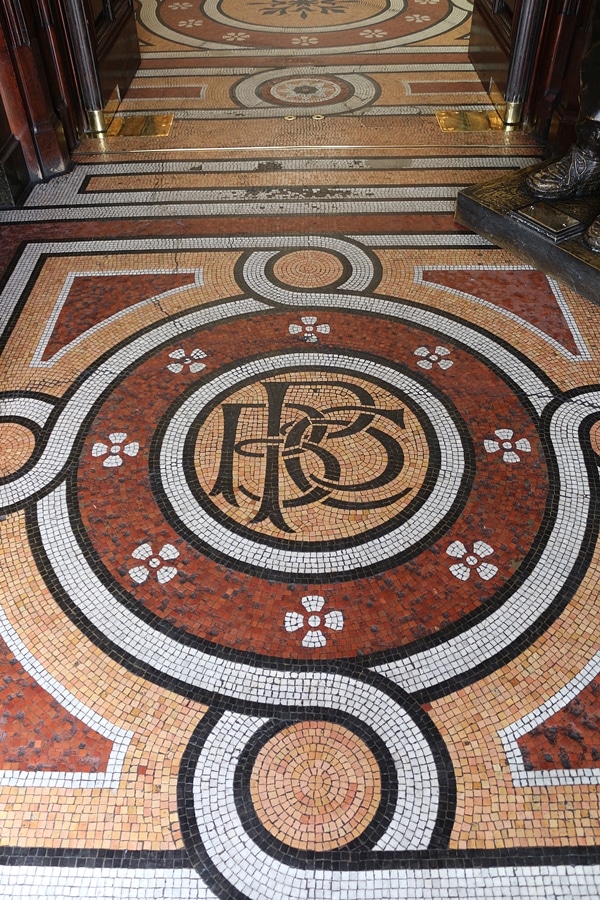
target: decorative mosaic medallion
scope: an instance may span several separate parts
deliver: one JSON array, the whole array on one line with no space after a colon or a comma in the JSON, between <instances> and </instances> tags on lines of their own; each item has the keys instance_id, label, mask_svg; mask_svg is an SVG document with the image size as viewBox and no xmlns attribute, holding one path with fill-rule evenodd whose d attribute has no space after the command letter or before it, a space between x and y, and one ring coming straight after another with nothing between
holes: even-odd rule
<instances>
[{"instance_id":1,"label":"decorative mosaic medallion","mask_svg":"<svg viewBox=\"0 0 600 900\"><path fill-rule=\"evenodd\" d=\"M76 470L39 500L37 516L47 564L72 609L89 617L95 628L136 658L141 650L141 622L163 649L151 664L185 682L201 677L171 657L178 645L200 661L206 651L249 661L295 660L311 667L327 660L360 659L405 686L440 684L493 658L562 600L570 565L575 565L583 533L569 525L575 486L586 477L569 467L559 482L566 493L558 506L554 461L548 462L548 437L541 438L540 414L557 394L533 369L488 336L404 303L363 293L375 276L370 258L351 244L338 243L344 252L305 248L251 252L239 267L240 290L257 299L233 300L188 312L154 327L114 352L111 362L91 370L55 421L55 430L38 463L5 487L15 503L73 453L79 458ZM570 543L556 572L548 554L567 535ZM323 288L297 287L304 270L318 271Z\"/></svg>"},{"instance_id":2,"label":"decorative mosaic medallion","mask_svg":"<svg viewBox=\"0 0 600 900\"><path fill-rule=\"evenodd\" d=\"M258 96L267 102L279 103L286 106L293 105L313 105L346 101L353 93L352 85L334 77L321 78L306 76L298 76L293 78L284 77L264 82L258 92Z\"/></svg>"},{"instance_id":3,"label":"decorative mosaic medallion","mask_svg":"<svg viewBox=\"0 0 600 900\"><path fill-rule=\"evenodd\" d=\"M139 13L141 22L152 34L176 43L222 53L227 50L240 57L262 53L326 54L389 49L437 37L451 31L470 14L470 5L464 0L452 4L445 0L375 0L365 3L354 0L262 0L241 4L232 0L205 0L201 3L174 3L169 0L157 0L156 4L143 4Z\"/></svg>"},{"instance_id":4,"label":"decorative mosaic medallion","mask_svg":"<svg viewBox=\"0 0 600 900\"><path fill-rule=\"evenodd\" d=\"M350 73L340 76L334 76L325 71L311 67L309 71L301 69L289 69L284 77L276 70L264 71L241 79L234 87L232 93L234 98L240 106L251 109L272 108L288 109L292 112L317 113L333 114L351 111L366 107L374 102L379 95L379 86L367 76Z\"/></svg>"},{"instance_id":5,"label":"decorative mosaic medallion","mask_svg":"<svg viewBox=\"0 0 600 900\"><path fill-rule=\"evenodd\" d=\"M377 813L382 797L381 772L374 754L360 738L347 728L335 723L306 720L287 727L269 739L258 752L250 776L250 794L257 818L270 835L289 847L301 850L321 852L345 846L362 835Z\"/></svg>"}]
</instances>

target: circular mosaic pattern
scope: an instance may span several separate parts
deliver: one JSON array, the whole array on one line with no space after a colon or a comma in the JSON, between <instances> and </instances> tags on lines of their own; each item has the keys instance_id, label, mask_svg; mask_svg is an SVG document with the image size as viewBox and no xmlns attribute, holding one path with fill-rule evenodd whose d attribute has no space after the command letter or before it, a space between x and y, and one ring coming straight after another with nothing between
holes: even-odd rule
<instances>
[{"instance_id":1,"label":"circular mosaic pattern","mask_svg":"<svg viewBox=\"0 0 600 900\"><path fill-rule=\"evenodd\" d=\"M340 259L333 254L318 250L298 250L284 254L276 260L272 267L272 273L274 278L289 286L305 289L313 289L326 287L335 283L344 276L344 267Z\"/></svg>"},{"instance_id":2,"label":"circular mosaic pattern","mask_svg":"<svg viewBox=\"0 0 600 900\"><path fill-rule=\"evenodd\" d=\"M549 483L543 450L532 415L488 362L446 338L434 338L417 324L339 310L304 308L270 311L193 328L150 349L149 336L140 339L140 363L127 352L127 372L104 397L88 421L77 475L67 496L78 499L70 515L98 575L136 614L189 644L197 639L241 653L305 660L365 657L399 648L423 648L449 628L459 629L474 616L497 610L521 560L525 559L542 525ZM343 457L358 452L361 465L346 467ZM189 316L219 316L217 306ZM388 492L371 482L385 474ZM364 349L376 345L381 355L372 359ZM239 347L251 355L245 363L239 360ZM301 500L299 507L283 506L286 499ZM139 396L145 395L144 416L140 415ZM307 512L304 522L287 516ZM477 395L471 390L474 378L481 387ZM506 504L507 491L519 502Z\"/></svg>"},{"instance_id":3,"label":"circular mosaic pattern","mask_svg":"<svg viewBox=\"0 0 600 900\"><path fill-rule=\"evenodd\" d=\"M316 577L327 571L335 576L376 566L411 550L449 514L456 502L464 474L465 449L452 418L440 400L404 372L364 358L316 353L311 358L299 353L270 356L240 366L203 384L173 412L158 454L163 495L175 518L202 547L230 564L257 565L281 577ZM328 326L311 323L318 317L302 317L308 321L287 327L308 343L328 332ZM453 447L453 464L446 464L447 448ZM241 387L232 394L231 384Z\"/></svg>"},{"instance_id":4,"label":"circular mosaic pattern","mask_svg":"<svg viewBox=\"0 0 600 900\"><path fill-rule=\"evenodd\" d=\"M140 18L145 27L162 38L181 44L208 50L227 51L238 57L248 57L264 51L271 53L292 51L296 55L345 54L358 51L387 50L440 36L452 30L469 16L469 6L442 0L373 0L358 3L353 0L260 0L243 4L230 0L206 0L194 9L191 4L174 3L169 0L157 0L157 4L142 4Z\"/></svg>"},{"instance_id":5,"label":"circular mosaic pattern","mask_svg":"<svg viewBox=\"0 0 600 900\"><path fill-rule=\"evenodd\" d=\"M329 104L335 102L344 102L352 96L354 92L353 86L339 78L327 77L296 76L273 79L263 82L257 91L257 96L262 100L269 103L275 103L285 106L315 106L321 104Z\"/></svg>"},{"instance_id":6,"label":"circular mosaic pattern","mask_svg":"<svg viewBox=\"0 0 600 900\"><path fill-rule=\"evenodd\" d=\"M322 70L289 69L284 77L279 70L264 71L242 78L232 89L233 98L242 107L250 109L270 109L278 115L287 110L294 114L338 114L361 109L373 103L379 95L379 85L369 77L360 74L348 73L341 77Z\"/></svg>"},{"instance_id":7,"label":"circular mosaic pattern","mask_svg":"<svg viewBox=\"0 0 600 900\"><path fill-rule=\"evenodd\" d=\"M255 812L263 827L275 838L288 846L299 850L320 852L340 848L359 837L371 823L379 807L382 793L380 769L374 754L358 736L341 725L325 721L303 721L285 728L269 740L259 752L255 761L250 781L251 797Z\"/></svg>"},{"instance_id":8,"label":"circular mosaic pattern","mask_svg":"<svg viewBox=\"0 0 600 900\"><path fill-rule=\"evenodd\" d=\"M383 384L346 374L335 380L327 369L296 370L252 381L241 388L228 393L201 418L194 429L197 434L193 449L195 492L200 504L219 520L231 519L248 534L263 535L297 544L352 538L377 529L402 513L419 495L430 467L430 451L423 427L403 396L390 392ZM304 325L308 337L314 333L315 325Z\"/></svg>"},{"instance_id":9,"label":"circular mosaic pattern","mask_svg":"<svg viewBox=\"0 0 600 900\"><path fill-rule=\"evenodd\" d=\"M8 477L19 471L28 461L35 448L35 438L31 431L25 426L17 422L0 422L0 478Z\"/></svg>"}]
</instances>

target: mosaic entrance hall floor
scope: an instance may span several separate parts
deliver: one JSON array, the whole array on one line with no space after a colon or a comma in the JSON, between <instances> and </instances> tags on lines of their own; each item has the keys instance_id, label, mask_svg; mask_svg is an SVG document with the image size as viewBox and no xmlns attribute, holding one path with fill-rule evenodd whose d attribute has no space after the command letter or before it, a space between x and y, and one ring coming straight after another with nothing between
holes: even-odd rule
<instances>
[{"instance_id":1,"label":"mosaic entrance hall floor","mask_svg":"<svg viewBox=\"0 0 600 900\"><path fill-rule=\"evenodd\" d=\"M22 208L0 211L3 266L0 371L0 893L2 897L155 900L508 900L597 898L600 892L600 550L600 312L596 306L452 222L457 189L535 162L540 152L525 133L441 131L436 111L493 113L466 56L469 9L443 0L359 4L344 0L268 0L246 3L144 2L138 11L144 63L117 113L125 121L156 111L175 114L173 129L163 137L121 134L83 141L74 171L32 191Z\"/></svg>"}]
</instances>

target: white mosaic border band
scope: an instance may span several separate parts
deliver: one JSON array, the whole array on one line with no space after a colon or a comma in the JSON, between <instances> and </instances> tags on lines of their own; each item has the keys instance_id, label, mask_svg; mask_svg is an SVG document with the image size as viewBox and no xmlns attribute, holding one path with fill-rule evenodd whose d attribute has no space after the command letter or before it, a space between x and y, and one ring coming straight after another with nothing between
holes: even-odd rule
<instances>
[{"instance_id":1,"label":"white mosaic border band","mask_svg":"<svg viewBox=\"0 0 600 900\"><path fill-rule=\"evenodd\" d=\"M589 351L561 289L557 281L549 276L545 276L552 292L568 326L578 351L575 355L554 338L515 313L499 305L490 302L473 294L423 279L424 266L414 266L414 280L415 284L423 285L474 302L510 319L528 330L548 343L563 356L573 362L591 361L593 357ZM427 270L449 271L453 270L468 271L538 271L534 267L525 265L469 265L428 265Z\"/></svg>"},{"instance_id":2,"label":"white mosaic border band","mask_svg":"<svg viewBox=\"0 0 600 900\"><path fill-rule=\"evenodd\" d=\"M600 784L600 768L578 768L547 770L527 770L524 765L523 757L517 743L519 739L562 709L592 682L600 672L600 651L594 656L577 675L543 704L503 730L499 732L506 754L508 762L515 785L520 788L585 784Z\"/></svg>"},{"instance_id":3,"label":"white mosaic border band","mask_svg":"<svg viewBox=\"0 0 600 900\"><path fill-rule=\"evenodd\" d=\"M174 414L167 427L160 449L160 470L163 490L176 516L193 533L218 552L245 564L286 574L318 575L322 573L346 572L379 563L404 552L426 538L453 507L463 481L465 466L463 445L456 426L442 403L419 383L394 369L365 359L333 353L295 353L291 352L253 361L230 370L199 387ZM429 494L417 511L405 522L384 534L340 549L297 550L265 545L258 534L255 540L244 538L229 529L200 505L189 485L186 476L185 444L191 427L204 408L223 392L250 378L266 377L279 369L308 368L317 370L341 369L356 377L374 378L411 398L426 416L437 438L440 456L439 470L430 476L435 481Z\"/></svg>"},{"instance_id":4,"label":"white mosaic border band","mask_svg":"<svg viewBox=\"0 0 600 900\"><path fill-rule=\"evenodd\" d=\"M597 897L600 883L600 865L510 866L421 870L397 869L394 887L382 884L376 873L353 872L356 885L375 883L374 900L577 900L592 900ZM193 870L151 869L114 869L31 866L5 866L0 869L0 897L10 900L89 900L218 900L216 896ZM342 895L314 894L318 900L346 900ZM313 900L312 896L306 893L301 900Z\"/></svg>"},{"instance_id":5,"label":"white mosaic border band","mask_svg":"<svg viewBox=\"0 0 600 900\"><path fill-rule=\"evenodd\" d=\"M217 896L207 887L194 870L115 868L53 867L34 865L0 866L0 897L22 900L119 900L218 900Z\"/></svg>"},{"instance_id":6,"label":"white mosaic border band","mask_svg":"<svg viewBox=\"0 0 600 900\"><path fill-rule=\"evenodd\" d=\"M362 72L367 71L382 71L386 72L407 71L462 71L474 74L474 68L470 62L457 63L388 64L380 66L372 66L364 65L352 67L352 71ZM469 46L440 46L432 45L423 47L417 46L401 47L395 48L394 55L399 57L406 56L410 57L419 55L446 54L456 56L467 55ZM195 53L188 51L146 51L142 48L142 60L172 59L194 59ZM257 71L256 67L225 66L221 68L212 68L202 69L203 74L217 75L222 74L245 74ZM182 69L173 69L157 70L176 74L180 72L190 75L197 75L198 69ZM226 57L225 53L206 52L202 58ZM149 69L142 69L137 72L135 77L141 77L147 72L151 74L155 70ZM335 73L341 69L348 71L348 67L331 66L328 70ZM222 48L230 51L231 56L238 57L237 48Z\"/></svg>"},{"instance_id":7,"label":"white mosaic border band","mask_svg":"<svg viewBox=\"0 0 600 900\"><path fill-rule=\"evenodd\" d=\"M0 396L0 417L13 418L24 418L33 422L42 428L45 426L48 419L55 407L54 402L34 397L22 396Z\"/></svg>"},{"instance_id":8,"label":"white mosaic border band","mask_svg":"<svg viewBox=\"0 0 600 900\"><path fill-rule=\"evenodd\" d=\"M77 772L0 770L0 787L53 787L94 789L99 788L118 789L123 769L124 759L133 736L133 732L114 725L78 699L48 672L27 648L0 607L0 635L10 650L27 673L70 714L113 744L105 772Z\"/></svg>"}]
</instances>

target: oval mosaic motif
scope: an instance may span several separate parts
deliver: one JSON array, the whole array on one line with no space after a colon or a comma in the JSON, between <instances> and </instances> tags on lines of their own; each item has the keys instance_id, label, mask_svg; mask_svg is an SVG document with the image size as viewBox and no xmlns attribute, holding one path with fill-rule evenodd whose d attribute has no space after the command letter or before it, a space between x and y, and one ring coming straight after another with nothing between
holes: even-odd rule
<instances>
[{"instance_id":1,"label":"oval mosaic motif","mask_svg":"<svg viewBox=\"0 0 600 900\"><path fill-rule=\"evenodd\" d=\"M366 4L357 0L263 0L242 4L229 0L205 0L202 4L174 3L169 0L157 0L156 9L145 5L140 13L143 24L156 35L184 45L214 49L232 50L237 55L249 55L260 49L304 54L343 53L376 47L389 49L443 34L453 28L468 15L467 11L454 7L446 0L376 0Z\"/></svg>"}]
</instances>

